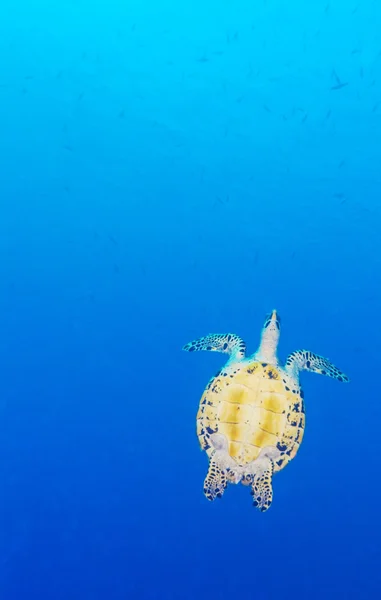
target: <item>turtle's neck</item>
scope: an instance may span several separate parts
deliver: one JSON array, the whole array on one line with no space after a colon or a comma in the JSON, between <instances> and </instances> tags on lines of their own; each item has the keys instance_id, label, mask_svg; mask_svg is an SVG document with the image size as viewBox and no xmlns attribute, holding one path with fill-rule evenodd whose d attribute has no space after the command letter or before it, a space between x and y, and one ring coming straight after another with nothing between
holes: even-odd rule
<instances>
[{"instance_id":1,"label":"turtle's neck","mask_svg":"<svg viewBox=\"0 0 381 600\"><path fill-rule=\"evenodd\" d=\"M261 342L256 355L257 360L273 364L277 364L277 348L280 334L280 330L275 322L271 322L264 327L262 331Z\"/></svg>"},{"instance_id":2,"label":"turtle's neck","mask_svg":"<svg viewBox=\"0 0 381 600\"><path fill-rule=\"evenodd\" d=\"M262 341L261 345L256 354L256 359L262 362L265 362L271 364L277 364L278 360L276 350L277 348L271 343L263 343Z\"/></svg>"}]
</instances>

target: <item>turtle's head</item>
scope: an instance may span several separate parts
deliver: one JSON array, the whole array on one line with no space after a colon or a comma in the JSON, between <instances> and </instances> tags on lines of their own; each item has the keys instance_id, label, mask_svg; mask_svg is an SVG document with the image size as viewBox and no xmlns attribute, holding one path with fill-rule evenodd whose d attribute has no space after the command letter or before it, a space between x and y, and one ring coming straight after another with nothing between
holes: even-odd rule
<instances>
[{"instance_id":1,"label":"turtle's head","mask_svg":"<svg viewBox=\"0 0 381 600\"><path fill-rule=\"evenodd\" d=\"M277 358L276 354L280 333L280 318L275 308L266 318L262 331L260 345L257 354L257 359L273 364L277 362Z\"/></svg>"},{"instance_id":2,"label":"turtle's head","mask_svg":"<svg viewBox=\"0 0 381 600\"><path fill-rule=\"evenodd\" d=\"M266 329L270 331L271 330L278 331L278 338L279 336L281 319L276 310L274 309L271 313L266 316L266 318L263 329L264 330Z\"/></svg>"}]
</instances>

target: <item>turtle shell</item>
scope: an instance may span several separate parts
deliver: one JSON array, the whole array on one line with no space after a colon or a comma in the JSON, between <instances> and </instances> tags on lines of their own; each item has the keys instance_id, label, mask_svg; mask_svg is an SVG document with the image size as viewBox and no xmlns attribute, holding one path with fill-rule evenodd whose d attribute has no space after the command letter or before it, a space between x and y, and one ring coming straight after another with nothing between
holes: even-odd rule
<instances>
[{"instance_id":1,"label":"turtle shell","mask_svg":"<svg viewBox=\"0 0 381 600\"><path fill-rule=\"evenodd\" d=\"M209 436L215 433L224 434L228 443L228 452L238 465L243 466L256 459L263 448L271 446L277 448L281 452L274 465L274 472L284 468L288 462L294 458L302 441L305 425L303 393L297 381L293 380L281 367L252 360L246 360L224 368L210 381L201 399L197 416L197 433L202 449L211 455L214 447Z\"/></svg>"}]
</instances>

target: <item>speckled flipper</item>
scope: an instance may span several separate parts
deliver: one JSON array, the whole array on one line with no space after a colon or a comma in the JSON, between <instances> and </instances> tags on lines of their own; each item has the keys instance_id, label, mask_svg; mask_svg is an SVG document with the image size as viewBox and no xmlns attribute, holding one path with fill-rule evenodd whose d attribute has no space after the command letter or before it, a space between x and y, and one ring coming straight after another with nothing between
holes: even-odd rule
<instances>
[{"instance_id":1,"label":"speckled flipper","mask_svg":"<svg viewBox=\"0 0 381 600\"><path fill-rule=\"evenodd\" d=\"M244 358L246 350L246 344L237 334L210 334L190 342L183 347L183 350L190 352L197 351L215 351L229 354L231 358L236 360Z\"/></svg>"},{"instance_id":2,"label":"speckled flipper","mask_svg":"<svg viewBox=\"0 0 381 600\"><path fill-rule=\"evenodd\" d=\"M348 382L349 378L329 361L330 360L305 350L299 350L290 354L286 362L286 369L293 374L297 374L300 370L304 370L328 376L342 382Z\"/></svg>"},{"instance_id":3,"label":"speckled flipper","mask_svg":"<svg viewBox=\"0 0 381 600\"><path fill-rule=\"evenodd\" d=\"M208 500L213 501L216 497L221 498L226 488L227 484L226 477L224 471L220 469L216 463L212 459L209 464L208 472L204 482L204 494Z\"/></svg>"},{"instance_id":4,"label":"speckled flipper","mask_svg":"<svg viewBox=\"0 0 381 600\"><path fill-rule=\"evenodd\" d=\"M257 471L252 485L253 505L263 512L267 511L271 506L273 497L272 482L272 477L274 468L273 463L270 459L262 460L263 464Z\"/></svg>"}]
</instances>

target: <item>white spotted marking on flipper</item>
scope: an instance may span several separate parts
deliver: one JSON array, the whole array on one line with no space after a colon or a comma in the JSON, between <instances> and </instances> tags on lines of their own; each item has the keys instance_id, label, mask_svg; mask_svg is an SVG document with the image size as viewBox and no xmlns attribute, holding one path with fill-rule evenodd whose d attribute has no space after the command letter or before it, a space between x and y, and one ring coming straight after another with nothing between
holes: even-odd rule
<instances>
[{"instance_id":1,"label":"white spotted marking on flipper","mask_svg":"<svg viewBox=\"0 0 381 600\"><path fill-rule=\"evenodd\" d=\"M290 354L286 362L286 370L294 376L298 375L299 371L304 370L328 376L342 382L349 382L349 378L340 370L327 359L323 357L306 350L299 350Z\"/></svg>"},{"instance_id":2,"label":"white spotted marking on flipper","mask_svg":"<svg viewBox=\"0 0 381 600\"><path fill-rule=\"evenodd\" d=\"M216 497L221 498L226 488L227 484L226 476L223 470L219 468L219 467L213 459L211 459L209 465L208 472L204 482L204 493L206 497L209 501L213 501Z\"/></svg>"},{"instance_id":3,"label":"white spotted marking on flipper","mask_svg":"<svg viewBox=\"0 0 381 600\"><path fill-rule=\"evenodd\" d=\"M188 352L201 351L214 351L228 354L232 360L239 360L245 357L246 349L246 344L238 335L229 333L227 334L210 334L190 342L183 347L183 350Z\"/></svg>"},{"instance_id":4,"label":"white spotted marking on flipper","mask_svg":"<svg viewBox=\"0 0 381 600\"><path fill-rule=\"evenodd\" d=\"M252 485L253 505L262 512L267 511L271 506L273 498L272 479L274 468L272 460L268 458L258 459L257 470Z\"/></svg>"}]
</instances>

